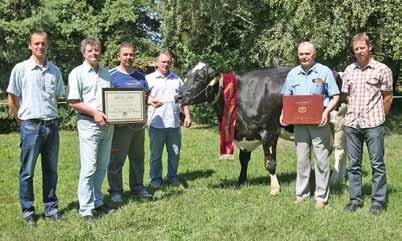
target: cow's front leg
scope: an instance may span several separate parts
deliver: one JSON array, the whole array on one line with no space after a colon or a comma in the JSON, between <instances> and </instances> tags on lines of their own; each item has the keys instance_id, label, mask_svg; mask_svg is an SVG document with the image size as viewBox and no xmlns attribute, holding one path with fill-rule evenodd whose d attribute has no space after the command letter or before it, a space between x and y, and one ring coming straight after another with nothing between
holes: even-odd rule
<instances>
[{"instance_id":1,"label":"cow's front leg","mask_svg":"<svg viewBox=\"0 0 402 241\"><path fill-rule=\"evenodd\" d=\"M247 173L248 163L250 159L251 155L251 152L247 152L247 151L240 150L239 157L240 162L241 166L241 168L238 182L238 186L240 186L244 184L246 182L247 178Z\"/></svg>"},{"instance_id":2,"label":"cow's front leg","mask_svg":"<svg viewBox=\"0 0 402 241\"><path fill-rule=\"evenodd\" d=\"M269 173L271 182L271 190L270 194L273 195L277 195L280 191L280 185L278 179L276 175L276 145L277 137L275 141L274 139L271 143L264 143L263 145L265 160L264 164Z\"/></svg>"}]
</instances>

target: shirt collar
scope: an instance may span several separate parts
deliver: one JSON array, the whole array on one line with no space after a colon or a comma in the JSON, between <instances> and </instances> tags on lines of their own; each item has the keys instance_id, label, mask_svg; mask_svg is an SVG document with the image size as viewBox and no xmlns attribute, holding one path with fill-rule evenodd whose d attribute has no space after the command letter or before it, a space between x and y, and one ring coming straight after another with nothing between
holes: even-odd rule
<instances>
[{"instance_id":1,"label":"shirt collar","mask_svg":"<svg viewBox=\"0 0 402 241\"><path fill-rule=\"evenodd\" d=\"M37 64L33 58L32 55L28 60L28 68L32 70L36 68L36 67L40 68L44 70L48 69L48 61L49 60L45 59L44 67L42 68L38 65Z\"/></svg>"},{"instance_id":2,"label":"shirt collar","mask_svg":"<svg viewBox=\"0 0 402 241\"><path fill-rule=\"evenodd\" d=\"M166 77L161 74L158 70L155 70L155 72L156 78L169 79L173 74L170 70L168 74Z\"/></svg>"},{"instance_id":3,"label":"shirt collar","mask_svg":"<svg viewBox=\"0 0 402 241\"><path fill-rule=\"evenodd\" d=\"M84 60L83 64L82 64L85 71L90 72L92 71L96 73L96 70L90 65L85 61ZM98 68L98 72L100 68L100 67L99 65Z\"/></svg>"},{"instance_id":4,"label":"shirt collar","mask_svg":"<svg viewBox=\"0 0 402 241\"><path fill-rule=\"evenodd\" d=\"M123 74L131 75L135 73L136 71L137 70L133 68L132 71L127 73L122 71L119 65L118 67L117 65L116 69L117 71Z\"/></svg>"},{"instance_id":5,"label":"shirt collar","mask_svg":"<svg viewBox=\"0 0 402 241\"><path fill-rule=\"evenodd\" d=\"M298 75L299 74L307 75L312 72L316 72L316 73L318 72L317 67L317 65L315 61L314 61L311 67L310 68L307 72L304 70L302 65L299 65Z\"/></svg>"},{"instance_id":6,"label":"shirt collar","mask_svg":"<svg viewBox=\"0 0 402 241\"><path fill-rule=\"evenodd\" d=\"M375 68L376 64L377 66L377 61L375 60L371 57L368 64L362 69L360 66L357 61L354 63L355 67L354 65L355 70L357 68L364 70L368 68L376 69Z\"/></svg>"}]
</instances>

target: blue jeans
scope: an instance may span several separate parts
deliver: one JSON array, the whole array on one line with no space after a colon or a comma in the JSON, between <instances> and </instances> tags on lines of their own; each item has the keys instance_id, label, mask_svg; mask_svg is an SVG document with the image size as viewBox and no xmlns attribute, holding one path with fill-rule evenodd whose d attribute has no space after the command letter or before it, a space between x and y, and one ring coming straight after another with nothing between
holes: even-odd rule
<instances>
[{"instance_id":1,"label":"blue jeans","mask_svg":"<svg viewBox=\"0 0 402 241\"><path fill-rule=\"evenodd\" d=\"M93 209L103 205L103 195L101 191L103 182L109 162L114 126L112 125L107 125L103 127L98 126L93 119L94 118L83 117L79 115L77 123L80 145L80 151L81 167L78 188L78 196L80 208L79 212L81 216L93 215L92 211Z\"/></svg>"},{"instance_id":2,"label":"blue jeans","mask_svg":"<svg viewBox=\"0 0 402 241\"><path fill-rule=\"evenodd\" d=\"M162 154L165 143L168 155L168 182L177 182L178 180L177 173L179 162L181 142L181 132L180 128L157 128L149 127L150 149L151 152L150 157L150 175L151 183L159 185L162 183Z\"/></svg>"},{"instance_id":3,"label":"blue jeans","mask_svg":"<svg viewBox=\"0 0 402 241\"><path fill-rule=\"evenodd\" d=\"M350 201L356 203L362 203L363 199L361 191L362 181L361 168L363 149L363 143L366 142L367 147L371 163L372 171L372 204L386 205L386 195L387 189L386 172L384 160L384 127L381 125L373 128L367 128L361 129L357 128L345 127L346 139L348 150L348 155L350 162L348 173L350 197Z\"/></svg>"},{"instance_id":4,"label":"blue jeans","mask_svg":"<svg viewBox=\"0 0 402 241\"><path fill-rule=\"evenodd\" d=\"M22 209L23 218L35 213L34 204L34 197L33 184L34 170L37 158L41 153L42 175L42 185L44 208L46 217L58 213L58 200L56 194L56 189L58 177L57 171L59 144L59 128L57 123L46 125L35 124L29 121L22 121L20 132L20 140L21 154L20 158L21 166L19 178L19 196Z\"/></svg>"}]
</instances>

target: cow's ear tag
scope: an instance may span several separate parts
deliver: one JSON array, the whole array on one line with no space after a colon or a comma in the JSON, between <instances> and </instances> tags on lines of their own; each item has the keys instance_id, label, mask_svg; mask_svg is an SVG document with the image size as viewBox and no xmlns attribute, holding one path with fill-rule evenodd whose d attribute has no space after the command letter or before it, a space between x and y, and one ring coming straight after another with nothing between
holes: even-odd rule
<instances>
[{"instance_id":1,"label":"cow's ear tag","mask_svg":"<svg viewBox=\"0 0 402 241\"><path fill-rule=\"evenodd\" d=\"M209 86L214 86L216 83L216 78L213 78L209 84Z\"/></svg>"}]
</instances>

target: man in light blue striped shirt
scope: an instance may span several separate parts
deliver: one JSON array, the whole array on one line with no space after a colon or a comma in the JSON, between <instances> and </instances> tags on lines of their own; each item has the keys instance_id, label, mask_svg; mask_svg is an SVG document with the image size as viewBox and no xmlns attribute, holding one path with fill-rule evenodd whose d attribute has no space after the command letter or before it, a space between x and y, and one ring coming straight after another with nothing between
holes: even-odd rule
<instances>
[{"instance_id":1,"label":"man in light blue striped shirt","mask_svg":"<svg viewBox=\"0 0 402 241\"><path fill-rule=\"evenodd\" d=\"M160 53L156 60L157 70L146 77L150 91L148 101L150 105L148 109L148 120L149 126L150 148L151 152L150 157L150 170L151 186L158 188L162 183L162 153L165 144L168 154L168 170L167 174L169 183L176 186L180 185L177 173L179 161L181 142L181 135L179 115L179 106L175 101L175 97L179 92L183 84L182 80L174 73L169 70L172 62L172 56L169 52L165 51ZM185 127L191 127L190 109L187 104L184 108L185 119L184 124Z\"/></svg>"},{"instance_id":2,"label":"man in light blue striped shirt","mask_svg":"<svg viewBox=\"0 0 402 241\"><path fill-rule=\"evenodd\" d=\"M63 220L58 211L58 199L56 195L57 180L58 180L57 168L59 147L59 127L56 119L57 115L57 97L64 94L64 87L62 77L59 68L55 65L47 60L46 55L48 47L48 37L47 33L40 31L34 31L29 36L28 43L32 53L31 58L17 64L13 69L11 73L9 85L7 89L9 96L9 105L17 121L21 125L20 129L21 165L19 180L19 196L24 220L27 225L36 226L36 220L34 202L33 179L36 161L40 152L43 172L43 197L45 216L56 221L61 221Z\"/></svg>"}]
</instances>

